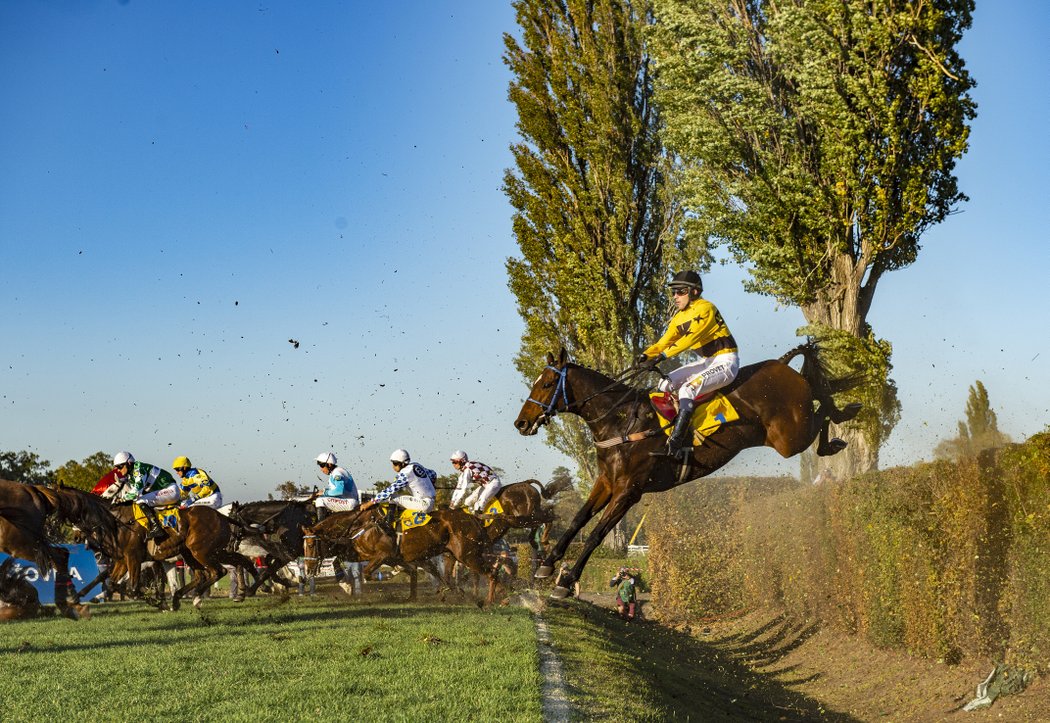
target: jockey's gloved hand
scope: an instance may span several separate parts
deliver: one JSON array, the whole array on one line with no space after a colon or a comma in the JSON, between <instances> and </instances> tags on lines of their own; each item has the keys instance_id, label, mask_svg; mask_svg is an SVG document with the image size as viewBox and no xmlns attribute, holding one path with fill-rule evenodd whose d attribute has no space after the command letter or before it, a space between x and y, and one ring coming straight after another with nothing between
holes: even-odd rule
<instances>
[{"instance_id":1,"label":"jockey's gloved hand","mask_svg":"<svg viewBox=\"0 0 1050 723\"><path fill-rule=\"evenodd\" d=\"M638 356L635 363L635 367L640 370L653 370L657 368L658 364L666 358L662 353L654 357L649 357L643 353Z\"/></svg>"}]
</instances>

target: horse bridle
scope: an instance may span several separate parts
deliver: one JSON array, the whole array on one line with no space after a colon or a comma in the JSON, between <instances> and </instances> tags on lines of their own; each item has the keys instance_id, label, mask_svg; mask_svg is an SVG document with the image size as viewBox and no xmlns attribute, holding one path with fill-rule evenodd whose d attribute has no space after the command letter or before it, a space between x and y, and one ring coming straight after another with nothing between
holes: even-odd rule
<instances>
[{"instance_id":1,"label":"horse bridle","mask_svg":"<svg viewBox=\"0 0 1050 723\"><path fill-rule=\"evenodd\" d=\"M558 377L555 389L548 403L545 403L535 399L530 396L526 403L534 403L541 407L543 411L536 424L544 424L548 420L554 417L558 411L556 407L559 393L560 393L564 402L564 407L566 411L570 408L570 404L567 394L567 380L566 382L567 368L564 366L559 368L550 364L545 366L544 370L552 370Z\"/></svg>"},{"instance_id":2,"label":"horse bridle","mask_svg":"<svg viewBox=\"0 0 1050 723\"><path fill-rule=\"evenodd\" d=\"M526 403L530 402L539 405L543 411L536 423L542 425L555 416L559 410L555 408L560 394L564 403L563 411L568 411L572 407L580 408L589 401L611 390L617 385L635 377L648 370L631 368L613 378L610 384L578 402L569 402L567 392L567 365L560 368L548 363L543 370L552 370L559 377L549 402L544 403L531 397L527 399ZM599 421L612 412L634 390L628 389L620 400L611 406L606 412L591 420L584 419L588 424Z\"/></svg>"}]
</instances>

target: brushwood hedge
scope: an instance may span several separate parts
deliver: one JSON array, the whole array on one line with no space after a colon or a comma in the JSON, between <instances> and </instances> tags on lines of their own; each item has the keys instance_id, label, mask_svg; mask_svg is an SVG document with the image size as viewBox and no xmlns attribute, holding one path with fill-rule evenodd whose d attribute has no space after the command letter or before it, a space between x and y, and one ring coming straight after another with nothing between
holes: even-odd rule
<instances>
[{"instance_id":1,"label":"brushwood hedge","mask_svg":"<svg viewBox=\"0 0 1050 723\"><path fill-rule=\"evenodd\" d=\"M968 657L993 657L1045 673L1050 667L1050 432L958 462L933 462L875 472L840 483L804 486L791 478L701 480L668 493L663 515L649 521L649 571L653 610L670 617L718 617L762 607L778 607L793 615L862 636L875 644L953 663Z\"/></svg>"}]
</instances>

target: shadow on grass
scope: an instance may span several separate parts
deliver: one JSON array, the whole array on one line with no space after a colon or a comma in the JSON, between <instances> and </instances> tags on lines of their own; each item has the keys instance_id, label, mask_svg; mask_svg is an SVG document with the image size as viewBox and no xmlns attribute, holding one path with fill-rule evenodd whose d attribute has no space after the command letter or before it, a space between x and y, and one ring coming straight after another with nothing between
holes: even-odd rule
<instances>
[{"instance_id":1,"label":"shadow on grass","mask_svg":"<svg viewBox=\"0 0 1050 723\"><path fill-rule=\"evenodd\" d=\"M774 621L761 633L717 646L651 622L626 623L610 610L584 602L568 601L550 604L544 617L555 632L555 648L565 664L576 714L582 719L604 718L613 714L624 719L665 720L857 721L847 714L831 711L779 681L755 671L752 666L763 666L780 659L816 631L807 626L794 626L785 620Z\"/></svg>"},{"instance_id":2,"label":"shadow on grass","mask_svg":"<svg viewBox=\"0 0 1050 723\"><path fill-rule=\"evenodd\" d=\"M210 639L228 640L232 631L258 628L259 632L270 634L281 631L281 625L295 625L289 632L293 634L322 629L345 630L347 623L358 621L403 620L419 616L433 619L445 616L458 618L467 610L478 609L472 605L381 603L358 603L332 607L328 599L320 598L289 605L279 599L262 601L246 606L235 604L214 605L201 611L183 608L180 612L155 615L141 605L130 602L125 607L109 607L99 613L98 617L138 617L148 622L140 635L124 639L69 641L37 647L20 641L9 646L0 646L0 653L37 654L53 654L58 652L128 648L132 651L142 646L168 646L185 642L199 644ZM82 621L80 625L90 625L90 621ZM192 638L180 637L192 632Z\"/></svg>"}]
</instances>

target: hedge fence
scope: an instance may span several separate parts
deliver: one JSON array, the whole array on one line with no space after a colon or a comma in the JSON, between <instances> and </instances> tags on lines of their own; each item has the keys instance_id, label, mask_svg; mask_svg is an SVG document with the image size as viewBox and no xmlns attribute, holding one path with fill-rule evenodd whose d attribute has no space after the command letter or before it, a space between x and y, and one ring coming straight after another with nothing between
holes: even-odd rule
<instances>
[{"instance_id":1,"label":"hedge fence","mask_svg":"<svg viewBox=\"0 0 1050 723\"><path fill-rule=\"evenodd\" d=\"M863 637L875 644L953 663L967 657L990 656L1045 673L1050 667L1050 433L1042 433L1019 445L1010 445L958 463L936 462L872 473L841 483L805 486L790 478L698 481L667 494L664 514L649 521L649 576L654 611L670 617L710 617L770 606Z\"/></svg>"}]
</instances>

